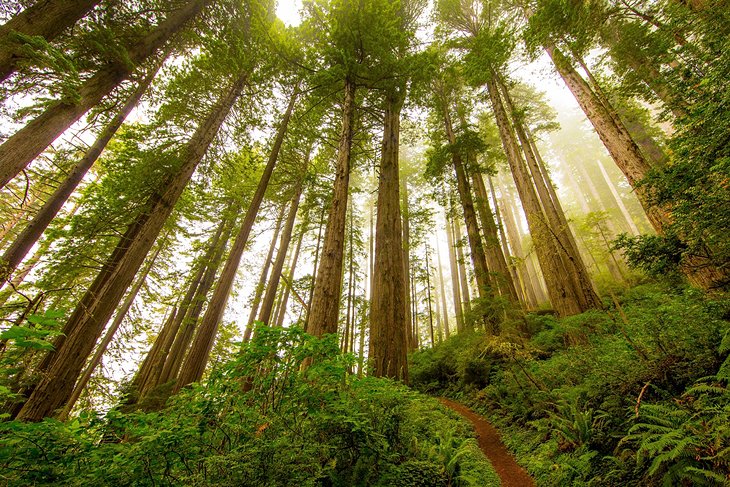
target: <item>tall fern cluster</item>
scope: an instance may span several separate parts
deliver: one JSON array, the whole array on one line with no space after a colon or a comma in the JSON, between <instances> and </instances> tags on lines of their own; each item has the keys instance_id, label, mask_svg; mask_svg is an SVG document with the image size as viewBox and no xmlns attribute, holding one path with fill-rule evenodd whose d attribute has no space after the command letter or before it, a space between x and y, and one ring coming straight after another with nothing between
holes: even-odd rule
<instances>
[{"instance_id":1,"label":"tall fern cluster","mask_svg":"<svg viewBox=\"0 0 730 487\"><path fill-rule=\"evenodd\" d=\"M680 289L665 285L645 285L624 292L607 311L595 311L558 321L551 317L531 316L514 324L499 339L479 334L454 338L435 349L414 354L412 375L416 386L426 391L457 397L485 413L502 429L504 439L542 486L718 486L730 484L730 357L730 322L730 302L724 297L709 297L693 289Z\"/></svg>"}]
</instances>

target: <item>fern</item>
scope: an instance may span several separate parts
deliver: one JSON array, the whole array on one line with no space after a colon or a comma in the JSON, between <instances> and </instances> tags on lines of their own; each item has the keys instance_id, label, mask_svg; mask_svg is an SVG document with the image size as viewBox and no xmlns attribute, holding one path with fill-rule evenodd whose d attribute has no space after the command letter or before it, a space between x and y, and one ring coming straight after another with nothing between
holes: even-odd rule
<instances>
[{"instance_id":1,"label":"fern","mask_svg":"<svg viewBox=\"0 0 730 487\"><path fill-rule=\"evenodd\" d=\"M730 394L720 378L716 376L707 378L687 390L680 401L672 404L643 404L641 410L641 420L632 426L619 444L636 444L636 458L639 463L651 462L645 476L661 480L663 485L671 486L689 483L693 485L730 485Z\"/></svg>"}]
</instances>

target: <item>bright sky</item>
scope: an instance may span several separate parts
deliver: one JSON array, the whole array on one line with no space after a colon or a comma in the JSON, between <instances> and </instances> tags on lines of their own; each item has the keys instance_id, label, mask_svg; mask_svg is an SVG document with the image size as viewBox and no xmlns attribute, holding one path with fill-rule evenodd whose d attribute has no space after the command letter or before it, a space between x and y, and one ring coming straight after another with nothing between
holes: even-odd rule
<instances>
[{"instance_id":1,"label":"bright sky","mask_svg":"<svg viewBox=\"0 0 730 487\"><path fill-rule=\"evenodd\" d=\"M276 14L287 26L296 26L300 24L301 20L299 12L302 6L301 0L279 0L277 5Z\"/></svg>"}]
</instances>

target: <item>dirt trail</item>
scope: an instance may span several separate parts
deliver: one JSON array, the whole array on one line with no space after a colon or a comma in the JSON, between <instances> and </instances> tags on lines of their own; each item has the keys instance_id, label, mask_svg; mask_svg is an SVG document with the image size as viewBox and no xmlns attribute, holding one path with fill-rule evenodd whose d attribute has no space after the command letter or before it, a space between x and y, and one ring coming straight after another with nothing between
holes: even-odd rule
<instances>
[{"instance_id":1,"label":"dirt trail","mask_svg":"<svg viewBox=\"0 0 730 487\"><path fill-rule=\"evenodd\" d=\"M535 483L525 470L520 467L501 441L497 430L483 418L466 407L456 402L443 398L438 398L444 405L455 411L470 421L474 426L477 433L478 442L480 447L490 461L501 480L503 487L534 487Z\"/></svg>"}]
</instances>

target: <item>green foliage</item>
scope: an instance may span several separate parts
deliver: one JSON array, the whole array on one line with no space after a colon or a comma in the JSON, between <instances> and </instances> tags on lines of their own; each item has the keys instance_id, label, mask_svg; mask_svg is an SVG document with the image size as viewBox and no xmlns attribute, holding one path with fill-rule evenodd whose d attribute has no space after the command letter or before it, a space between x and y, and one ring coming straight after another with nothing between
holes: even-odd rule
<instances>
[{"instance_id":1,"label":"green foliage","mask_svg":"<svg viewBox=\"0 0 730 487\"><path fill-rule=\"evenodd\" d=\"M528 315L525 321L506 324L502 337L492 338L478 334L458 335L433 349L414 353L410 370L414 386L427 392L458 397L486 415L502 430L502 438L541 485L561 486L566 485L723 485L718 479L728 476L728 379L730 342L727 297L711 298L696 290L656 284L636 287L617 297L613 307L558 320L551 316Z\"/></svg>"},{"instance_id":2,"label":"green foliage","mask_svg":"<svg viewBox=\"0 0 730 487\"><path fill-rule=\"evenodd\" d=\"M354 358L339 353L337 335L317 339L296 328L285 329L257 326L253 340L244 345L237 359L216 368L208 382L182 391L168 402L166 409L151 413L110 411L104 418L84 413L65 424L49 419L41 423L5 422L0 427L0 470L6 485L249 485L356 486L360 485L445 486L497 485L494 470L475 446L467 423L431 399L384 379L356 379L347 372Z\"/></svg>"}]
</instances>

